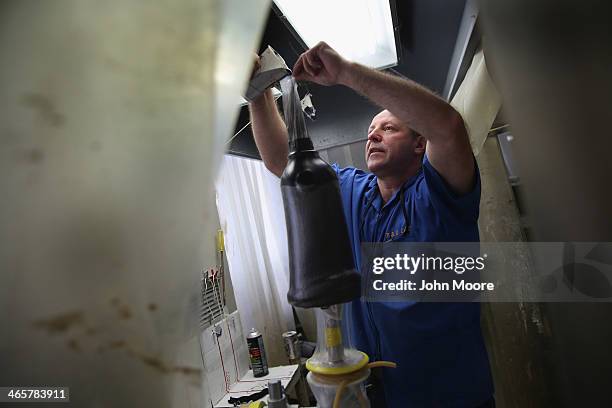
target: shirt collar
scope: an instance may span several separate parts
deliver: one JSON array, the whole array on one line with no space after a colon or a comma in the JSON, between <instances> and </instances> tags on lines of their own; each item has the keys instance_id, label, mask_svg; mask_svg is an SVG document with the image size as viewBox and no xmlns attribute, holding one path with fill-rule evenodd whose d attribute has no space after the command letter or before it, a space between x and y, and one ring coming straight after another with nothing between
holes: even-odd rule
<instances>
[{"instance_id":1,"label":"shirt collar","mask_svg":"<svg viewBox=\"0 0 612 408\"><path fill-rule=\"evenodd\" d=\"M368 203L371 201L371 205L375 208L378 213L381 209L395 202L400 192L401 191L406 189L412 185L416 181L418 177L422 172L422 165L417 172L417 173L412 176L395 192L387 203L383 205L382 197L381 197L377 182L378 178L376 176L372 177L372 178L368 184L365 195L365 202Z\"/></svg>"}]
</instances>

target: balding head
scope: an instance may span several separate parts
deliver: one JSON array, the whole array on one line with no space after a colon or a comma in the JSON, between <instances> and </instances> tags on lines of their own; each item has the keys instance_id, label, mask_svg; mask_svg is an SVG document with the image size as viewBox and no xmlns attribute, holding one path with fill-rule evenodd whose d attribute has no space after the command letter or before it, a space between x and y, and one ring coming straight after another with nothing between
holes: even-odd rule
<instances>
[{"instance_id":1,"label":"balding head","mask_svg":"<svg viewBox=\"0 0 612 408\"><path fill-rule=\"evenodd\" d=\"M420 166L425 149L425 139L412 130L407 124L399 119L388 110L383 110L374 117L368 130L368 140L366 144L366 162L369 170L380 177L409 172L412 168Z\"/></svg>"}]
</instances>

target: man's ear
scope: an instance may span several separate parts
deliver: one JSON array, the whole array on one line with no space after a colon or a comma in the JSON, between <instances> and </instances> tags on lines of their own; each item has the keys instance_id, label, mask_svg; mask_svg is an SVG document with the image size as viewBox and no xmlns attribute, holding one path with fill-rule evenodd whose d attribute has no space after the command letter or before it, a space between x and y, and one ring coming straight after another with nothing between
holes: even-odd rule
<instances>
[{"instance_id":1,"label":"man's ear","mask_svg":"<svg viewBox=\"0 0 612 408\"><path fill-rule=\"evenodd\" d=\"M417 135L415 139L414 146L414 153L418 155L421 155L425 153L427 140L421 135Z\"/></svg>"}]
</instances>

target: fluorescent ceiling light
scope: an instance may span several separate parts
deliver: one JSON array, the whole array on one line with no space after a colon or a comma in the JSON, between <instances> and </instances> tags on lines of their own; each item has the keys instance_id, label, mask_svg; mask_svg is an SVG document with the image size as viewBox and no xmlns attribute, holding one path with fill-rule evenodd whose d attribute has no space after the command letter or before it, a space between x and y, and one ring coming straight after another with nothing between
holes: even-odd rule
<instances>
[{"instance_id":1,"label":"fluorescent ceiling light","mask_svg":"<svg viewBox=\"0 0 612 408\"><path fill-rule=\"evenodd\" d=\"M394 33L389 0L273 0L291 24L293 28L309 48L315 45L320 41L324 41L347 59L374 68L383 68L397 65L397 57Z\"/></svg>"}]
</instances>

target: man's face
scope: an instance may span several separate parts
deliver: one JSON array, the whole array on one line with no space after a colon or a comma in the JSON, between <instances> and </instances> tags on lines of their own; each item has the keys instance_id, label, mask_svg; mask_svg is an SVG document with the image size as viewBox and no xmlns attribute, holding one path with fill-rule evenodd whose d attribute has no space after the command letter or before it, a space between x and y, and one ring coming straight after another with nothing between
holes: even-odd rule
<instances>
[{"instance_id":1,"label":"man's face","mask_svg":"<svg viewBox=\"0 0 612 408\"><path fill-rule=\"evenodd\" d=\"M424 145L423 141L414 136L409 127L385 109L374 117L368 130L368 139L366 144L365 155L367 166L370 171L378 176L383 176L397 172L402 172L414 160L420 157L424 149Z\"/></svg>"}]
</instances>

